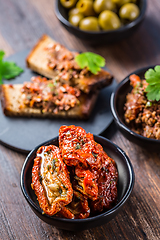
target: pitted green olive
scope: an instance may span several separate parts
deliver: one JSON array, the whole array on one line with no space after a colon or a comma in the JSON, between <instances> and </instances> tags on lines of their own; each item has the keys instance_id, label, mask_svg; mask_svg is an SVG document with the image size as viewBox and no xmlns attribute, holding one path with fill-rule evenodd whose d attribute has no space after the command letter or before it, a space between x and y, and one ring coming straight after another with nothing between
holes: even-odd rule
<instances>
[{"instance_id":1,"label":"pitted green olive","mask_svg":"<svg viewBox=\"0 0 160 240\"><path fill-rule=\"evenodd\" d=\"M113 0L95 0L93 4L94 11L98 14L103 11L106 10L115 10L116 8L115 2L114 4L112 1Z\"/></svg>"},{"instance_id":2,"label":"pitted green olive","mask_svg":"<svg viewBox=\"0 0 160 240\"><path fill-rule=\"evenodd\" d=\"M87 17L85 18L84 18L80 21L79 26L80 29L86 31L99 31L100 29L98 23L98 19L95 17Z\"/></svg>"},{"instance_id":3,"label":"pitted green olive","mask_svg":"<svg viewBox=\"0 0 160 240\"><path fill-rule=\"evenodd\" d=\"M116 13L113 12L109 10L104 10L106 11L101 12L98 19L98 22L100 26L103 30L114 30L120 28L121 24L120 20Z\"/></svg>"},{"instance_id":4,"label":"pitted green olive","mask_svg":"<svg viewBox=\"0 0 160 240\"><path fill-rule=\"evenodd\" d=\"M73 15L80 13L78 8L72 8L70 11L69 9L68 16Z\"/></svg>"},{"instance_id":5,"label":"pitted green olive","mask_svg":"<svg viewBox=\"0 0 160 240\"><path fill-rule=\"evenodd\" d=\"M91 16L95 15L95 13L93 7L93 2L90 0L79 0L77 3L76 7L78 8L81 13L85 16Z\"/></svg>"},{"instance_id":6,"label":"pitted green olive","mask_svg":"<svg viewBox=\"0 0 160 240\"><path fill-rule=\"evenodd\" d=\"M120 18L125 19L131 21L135 20L139 15L140 13L140 11L137 5L133 3L128 3L126 4L125 4L120 8L119 13Z\"/></svg>"},{"instance_id":7,"label":"pitted green olive","mask_svg":"<svg viewBox=\"0 0 160 240\"><path fill-rule=\"evenodd\" d=\"M77 1L78 0L60 0L60 1L63 7L64 6L66 8L71 8L75 6Z\"/></svg>"},{"instance_id":8,"label":"pitted green olive","mask_svg":"<svg viewBox=\"0 0 160 240\"><path fill-rule=\"evenodd\" d=\"M69 19L69 21L73 26L78 27L80 21L84 18L83 14L79 13L78 14L70 15L68 21Z\"/></svg>"}]
</instances>

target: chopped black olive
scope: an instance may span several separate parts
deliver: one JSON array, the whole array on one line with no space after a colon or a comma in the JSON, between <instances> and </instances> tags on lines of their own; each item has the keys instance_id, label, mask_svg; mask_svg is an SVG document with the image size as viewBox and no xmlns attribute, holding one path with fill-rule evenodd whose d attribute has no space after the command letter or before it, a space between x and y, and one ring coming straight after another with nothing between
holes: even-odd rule
<instances>
[{"instance_id":1,"label":"chopped black olive","mask_svg":"<svg viewBox=\"0 0 160 240\"><path fill-rule=\"evenodd\" d=\"M105 169L106 173L109 173L109 170L107 168Z\"/></svg>"},{"instance_id":2,"label":"chopped black olive","mask_svg":"<svg viewBox=\"0 0 160 240\"><path fill-rule=\"evenodd\" d=\"M49 150L47 151L46 152L48 156L51 152L51 150Z\"/></svg>"},{"instance_id":3,"label":"chopped black olive","mask_svg":"<svg viewBox=\"0 0 160 240\"><path fill-rule=\"evenodd\" d=\"M82 145L86 144L85 143L83 139L81 141Z\"/></svg>"},{"instance_id":4,"label":"chopped black olive","mask_svg":"<svg viewBox=\"0 0 160 240\"><path fill-rule=\"evenodd\" d=\"M39 179L41 183L43 179L43 178L39 172Z\"/></svg>"},{"instance_id":5,"label":"chopped black olive","mask_svg":"<svg viewBox=\"0 0 160 240\"><path fill-rule=\"evenodd\" d=\"M64 184L63 187L65 190L69 190L68 189Z\"/></svg>"},{"instance_id":6,"label":"chopped black olive","mask_svg":"<svg viewBox=\"0 0 160 240\"><path fill-rule=\"evenodd\" d=\"M96 158L97 158L98 154L97 154L93 152L92 151L92 155Z\"/></svg>"},{"instance_id":7,"label":"chopped black olive","mask_svg":"<svg viewBox=\"0 0 160 240\"><path fill-rule=\"evenodd\" d=\"M60 195L62 193L62 189L60 187L59 191Z\"/></svg>"}]
</instances>

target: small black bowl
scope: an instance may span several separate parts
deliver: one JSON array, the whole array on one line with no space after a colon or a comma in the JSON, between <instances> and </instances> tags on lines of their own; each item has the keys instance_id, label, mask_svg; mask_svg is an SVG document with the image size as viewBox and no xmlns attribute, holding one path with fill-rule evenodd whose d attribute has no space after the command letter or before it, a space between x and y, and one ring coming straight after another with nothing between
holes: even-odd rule
<instances>
[{"instance_id":1,"label":"small black bowl","mask_svg":"<svg viewBox=\"0 0 160 240\"><path fill-rule=\"evenodd\" d=\"M150 68L154 68L156 66L149 66L151 67L146 67L133 72L126 77L123 81L119 83L115 90L112 94L110 104L111 102L111 109L115 122L117 125L119 129L126 138L140 146L144 148L156 151L157 149L159 152L160 146L160 140L153 139L144 137L138 134L131 130L130 129L126 124L124 118L124 107L126 100L126 96L130 91L131 93L132 88L130 85L129 75L135 74L139 76L139 77L143 79L144 77L145 72Z\"/></svg>"},{"instance_id":2,"label":"small black bowl","mask_svg":"<svg viewBox=\"0 0 160 240\"><path fill-rule=\"evenodd\" d=\"M144 17L146 10L147 4L147 0L139 0L139 1L138 5L140 9L140 13L139 17L132 22L116 30L110 31L105 31L95 32L85 31L81 30L77 27L72 26L68 20L67 14L68 10L63 7L60 2L60 0L56 0L55 3L55 13L57 17L62 24L69 32L73 34L77 37L89 43L94 44L100 44L104 43L106 44L116 42L126 38L130 35L135 32L140 25Z\"/></svg>"},{"instance_id":3,"label":"small black bowl","mask_svg":"<svg viewBox=\"0 0 160 240\"><path fill-rule=\"evenodd\" d=\"M130 161L124 152L124 151L107 139L103 137L98 136L94 136L96 142L100 143L109 156L114 159L117 165L119 177L118 184L118 200L116 205L110 210L104 212L96 216L83 219L70 219L51 217L45 214L42 214L42 210L40 208L35 195L31 187L31 173L34 160L38 148L43 145L48 145L53 144L58 146L58 137L44 143L33 149L27 157L22 168L21 175L21 189L24 196L32 209L38 217L47 223L61 229L72 231L79 231L95 227L106 223L116 216L129 197L132 191L134 184L134 173L133 168Z\"/></svg>"}]
</instances>

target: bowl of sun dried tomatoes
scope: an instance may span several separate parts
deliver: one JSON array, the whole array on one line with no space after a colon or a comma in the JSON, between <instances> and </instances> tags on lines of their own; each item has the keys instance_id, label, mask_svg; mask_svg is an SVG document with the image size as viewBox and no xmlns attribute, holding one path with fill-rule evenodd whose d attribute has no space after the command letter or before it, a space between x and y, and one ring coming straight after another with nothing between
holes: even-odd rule
<instances>
[{"instance_id":1,"label":"bowl of sun dried tomatoes","mask_svg":"<svg viewBox=\"0 0 160 240\"><path fill-rule=\"evenodd\" d=\"M116 216L131 194L134 184L134 173L132 165L126 154L116 145L106 138L88 133L81 127L71 125L69 126L61 126L59 130L59 136L39 145L30 152L25 161L21 173L21 187L23 195L36 215L45 222L61 229L72 231L79 231L99 226L106 223Z\"/></svg>"}]
</instances>

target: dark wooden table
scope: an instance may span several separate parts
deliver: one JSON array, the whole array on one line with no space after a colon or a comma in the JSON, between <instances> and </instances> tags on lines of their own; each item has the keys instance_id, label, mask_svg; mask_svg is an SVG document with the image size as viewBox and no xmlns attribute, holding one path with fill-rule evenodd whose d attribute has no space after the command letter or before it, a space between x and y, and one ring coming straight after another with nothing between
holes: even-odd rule
<instances>
[{"instance_id":1,"label":"dark wooden table","mask_svg":"<svg viewBox=\"0 0 160 240\"><path fill-rule=\"evenodd\" d=\"M111 138L111 140L122 148L128 155L133 165L135 173L135 186L130 198L123 209L117 216L117 217L105 225L92 229L81 232L69 232L57 229L41 221L31 210L23 196L20 189L20 176L21 168L25 159L26 155L11 150L1 145L0 146L0 239L56 239L100 239L129 239L127 240L140 239L156 240L160 239L160 152L152 152L152 149L145 150L130 142L118 131L114 127L114 133L108 134L106 130L106 136ZM0 48L6 52L6 56L28 48L32 48L41 35L45 33L49 35L69 48L84 51L93 51L105 57L107 66L114 75L118 83L127 75L136 69L155 64L160 64L160 0L148 0L148 6L145 19L141 26L136 33L127 39L118 43L106 46L93 47L81 41L69 33L63 28L55 17L53 4L55 0L0 0Z\"/></svg>"}]
</instances>

